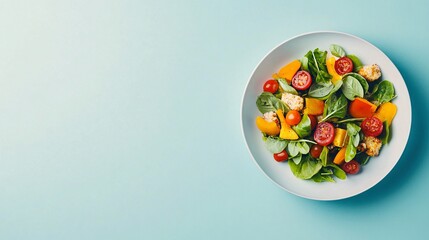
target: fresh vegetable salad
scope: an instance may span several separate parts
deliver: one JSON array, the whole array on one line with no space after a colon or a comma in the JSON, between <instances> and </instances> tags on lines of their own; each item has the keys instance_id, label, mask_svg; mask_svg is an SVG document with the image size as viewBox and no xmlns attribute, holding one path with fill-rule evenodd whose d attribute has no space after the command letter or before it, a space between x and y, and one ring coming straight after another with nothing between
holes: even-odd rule
<instances>
[{"instance_id":1,"label":"fresh vegetable salad","mask_svg":"<svg viewBox=\"0 0 429 240\"><path fill-rule=\"evenodd\" d=\"M263 135L263 140L268 151L272 153L275 161L280 162L287 162L295 176L302 179L308 179L318 182L335 182L335 178L345 180L348 174L358 174L363 166L373 157L378 156L383 145L388 144L390 137L390 128L397 111L397 106L391 101L396 97L393 84L389 81L382 78L382 72L378 64L363 65L358 56L349 54L340 46L333 43L328 51L316 49L305 54L301 59L292 61L283 67L263 84L263 91L257 99L256 104L262 115L256 117L256 125Z\"/></svg>"}]
</instances>

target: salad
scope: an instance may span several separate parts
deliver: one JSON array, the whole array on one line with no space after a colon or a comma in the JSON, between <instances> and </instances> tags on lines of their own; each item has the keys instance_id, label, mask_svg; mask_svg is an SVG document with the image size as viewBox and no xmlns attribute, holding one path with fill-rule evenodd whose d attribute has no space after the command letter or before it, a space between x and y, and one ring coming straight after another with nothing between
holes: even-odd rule
<instances>
[{"instance_id":1,"label":"salad","mask_svg":"<svg viewBox=\"0 0 429 240\"><path fill-rule=\"evenodd\" d=\"M340 45L332 44L327 51L316 49L308 51L301 59L294 60L283 67L263 84L263 91L257 98L256 105L262 115L256 117L256 126L261 131L266 148L277 162L287 162L292 172L296 177L317 182L335 182L335 178L345 180L349 174L356 174L361 172L362 166L367 164L372 157L378 156L383 145L388 144L390 137L390 128L397 111L397 107L392 101L396 97L394 86L390 81L383 79L380 67L376 64L363 65L357 55L348 54Z\"/></svg>"}]
</instances>

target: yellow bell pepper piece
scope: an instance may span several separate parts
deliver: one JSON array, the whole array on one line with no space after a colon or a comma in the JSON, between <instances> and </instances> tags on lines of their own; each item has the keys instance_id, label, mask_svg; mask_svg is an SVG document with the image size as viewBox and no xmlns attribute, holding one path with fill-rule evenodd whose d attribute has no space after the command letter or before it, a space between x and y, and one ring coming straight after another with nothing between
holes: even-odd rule
<instances>
[{"instance_id":1,"label":"yellow bell pepper piece","mask_svg":"<svg viewBox=\"0 0 429 240\"><path fill-rule=\"evenodd\" d=\"M336 155L333 161L333 163L337 165L341 165L345 160L346 147L341 148L340 150Z\"/></svg>"},{"instance_id":2,"label":"yellow bell pepper piece","mask_svg":"<svg viewBox=\"0 0 429 240\"><path fill-rule=\"evenodd\" d=\"M281 109L278 109L276 112L279 119L280 120L281 128L279 137L284 139L291 140L295 140L299 139L299 137L296 132L292 129L290 125L287 124L285 118Z\"/></svg>"},{"instance_id":3,"label":"yellow bell pepper piece","mask_svg":"<svg viewBox=\"0 0 429 240\"><path fill-rule=\"evenodd\" d=\"M318 99L312 98L305 98L306 107L305 108L303 113L309 115L320 115L323 113L324 109L324 101Z\"/></svg>"},{"instance_id":4,"label":"yellow bell pepper piece","mask_svg":"<svg viewBox=\"0 0 429 240\"><path fill-rule=\"evenodd\" d=\"M342 77L335 71L335 61L336 61L335 57L331 57L326 60L326 64L328 72L332 77L331 82L335 84L337 81L341 80Z\"/></svg>"},{"instance_id":5,"label":"yellow bell pepper piece","mask_svg":"<svg viewBox=\"0 0 429 240\"><path fill-rule=\"evenodd\" d=\"M397 110L397 106L393 103L389 102L387 102L380 105L374 115L375 117L379 118L382 122L387 121L387 124L390 126L391 123L396 114Z\"/></svg>"},{"instance_id":6,"label":"yellow bell pepper piece","mask_svg":"<svg viewBox=\"0 0 429 240\"><path fill-rule=\"evenodd\" d=\"M278 135L280 132L280 127L274 122L269 122L267 121L263 118L259 116L257 116L256 120L256 124L258 128L261 132L268 134L266 135L274 136Z\"/></svg>"},{"instance_id":7,"label":"yellow bell pepper piece","mask_svg":"<svg viewBox=\"0 0 429 240\"><path fill-rule=\"evenodd\" d=\"M339 147L343 147L345 144L347 133L348 132L344 129L340 128L336 128L335 130L335 134L333 142L333 145Z\"/></svg>"},{"instance_id":8,"label":"yellow bell pepper piece","mask_svg":"<svg viewBox=\"0 0 429 240\"><path fill-rule=\"evenodd\" d=\"M278 76L285 79L290 83L292 79L296 72L300 69L301 65L301 62L298 60L294 60L286 65L280 69L277 75Z\"/></svg>"}]
</instances>

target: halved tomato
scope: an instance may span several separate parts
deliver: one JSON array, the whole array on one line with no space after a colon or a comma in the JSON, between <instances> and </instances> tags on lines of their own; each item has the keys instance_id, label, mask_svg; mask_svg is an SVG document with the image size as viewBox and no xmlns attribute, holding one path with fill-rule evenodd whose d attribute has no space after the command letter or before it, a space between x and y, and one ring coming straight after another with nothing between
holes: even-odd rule
<instances>
[{"instance_id":1,"label":"halved tomato","mask_svg":"<svg viewBox=\"0 0 429 240\"><path fill-rule=\"evenodd\" d=\"M351 59L347 57L341 57L335 61L335 66L334 64L335 70L339 75L343 75L347 73L352 72L353 68L353 63Z\"/></svg>"},{"instance_id":2,"label":"halved tomato","mask_svg":"<svg viewBox=\"0 0 429 240\"><path fill-rule=\"evenodd\" d=\"M292 85L295 89L300 90L305 90L309 88L311 86L312 82L312 78L309 72L305 71L306 70L301 70L296 73L292 79Z\"/></svg>"},{"instance_id":3,"label":"halved tomato","mask_svg":"<svg viewBox=\"0 0 429 240\"><path fill-rule=\"evenodd\" d=\"M314 136L314 140L320 145L322 146L326 146L332 143L334 139L335 128L334 127L331 123L325 122L320 122L316 127L316 129L313 136Z\"/></svg>"}]
</instances>

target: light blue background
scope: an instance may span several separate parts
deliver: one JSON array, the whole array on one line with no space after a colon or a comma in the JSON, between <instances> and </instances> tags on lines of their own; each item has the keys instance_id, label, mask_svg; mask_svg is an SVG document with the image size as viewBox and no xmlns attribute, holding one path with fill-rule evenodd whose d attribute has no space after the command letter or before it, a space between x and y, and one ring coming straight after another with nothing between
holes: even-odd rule
<instances>
[{"instance_id":1,"label":"light blue background","mask_svg":"<svg viewBox=\"0 0 429 240\"><path fill-rule=\"evenodd\" d=\"M399 2L373 1L267 1L263 4L244 1L47 1L1 0L0 8L0 239L287 239L421 239L427 235L429 150L426 138L428 134L425 123L428 116L428 6L424 1L403 1ZM258 170L246 148L240 127L240 107L242 94L251 72L263 56L276 45L298 34L317 30L330 30L347 32L368 40L386 53L402 73L409 88L413 107L413 125L409 143L399 163L383 181L365 193L343 201L321 202L299 198L278 188Z\"/></svg>"}]
</instances>

